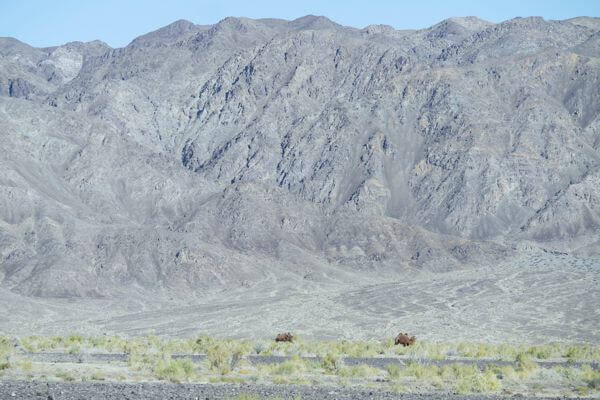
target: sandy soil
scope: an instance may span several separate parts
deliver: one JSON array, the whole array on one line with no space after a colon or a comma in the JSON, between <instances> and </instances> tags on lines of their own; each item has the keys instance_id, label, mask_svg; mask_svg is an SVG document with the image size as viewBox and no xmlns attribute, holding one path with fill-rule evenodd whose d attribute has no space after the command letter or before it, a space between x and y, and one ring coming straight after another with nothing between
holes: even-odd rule
<instances>
[{"instance_id":1,"label":"sandy soil","mask_svg":"<svg viewBox=\"0 0 600 400\"><path fill-rule=\"evenodd\" d=\"M417 272L405 278L388 281L380 275L367 272L357 276L353 283L323 285L269 282L250 288L239 288L195 297L181 296L168 292L152 294L133 291L115 299L46 299L22 297L3 288L0 292L0 333L17 335L81 333L138 335L150 333L169 336L184 336L202 333L226 337L271 338L276 331L292 331L307 338L335 338L374 339L393 336L400 330L414 332L419 338L429 340L461 340L493 342L547 342L551 341L600 342L600 260L586 259L540 252L533 253L496 264L443 273Z\"/></svg>"}]
</instances>

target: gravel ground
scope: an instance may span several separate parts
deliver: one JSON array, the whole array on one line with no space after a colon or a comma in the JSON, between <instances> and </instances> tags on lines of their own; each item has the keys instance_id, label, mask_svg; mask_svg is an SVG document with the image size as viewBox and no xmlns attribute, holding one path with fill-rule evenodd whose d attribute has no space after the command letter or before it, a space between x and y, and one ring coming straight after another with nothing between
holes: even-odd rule
<instances>
[{"instance_id":1,"label":"gravel ground","mask_svg":"<svg viewBox=\"0 0 600 400\"><path fill-rule=\"evenodd\" d=\"M460 399L476 400L507 399L516 397L480 396L460 396L449 394L397 394L384 391L343 389L328 387L282 386L206 384L118 383L74 382L0 381L0 399L9 399L69 400L82 399L88 400L133 399L157 400L176 399L192 399L201 400L234 398L241 394L251 394L258 395L264 398L275 398L292 399L298 396L303 400L358 399L380 400L389 399L449 400ZM517 396L521 400L527 397Z\"/></svg>"}]
</instances>

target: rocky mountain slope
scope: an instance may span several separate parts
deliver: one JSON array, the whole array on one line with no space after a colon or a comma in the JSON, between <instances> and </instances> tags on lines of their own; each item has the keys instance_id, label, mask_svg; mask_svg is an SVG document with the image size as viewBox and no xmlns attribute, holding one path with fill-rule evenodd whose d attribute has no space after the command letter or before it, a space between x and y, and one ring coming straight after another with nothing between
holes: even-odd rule
<instances>
[{"instance_id":1,"label":"rocky mountain slope","mask_svg":"<svg viewBox=\"0 0 600 400\"><path fill-rule=\"evenodd\" d=\"M474 264L490 263L533 246L583 256L600 256L600 19L585 17L562 21L518 17L495 25L474 17L448 19L424 30L400 31L380 24L358 29L339 25L323 17L308 16L294 20L228 18L208 27L182 20L137 38L124 48L112 49L100 41L37 49L11 38L0 38L0 279L4 287L25 295L59 297L109 297L123 288L166 289L197 292L290 279L319 282L352 279L350 273L403 275L415 269L450 270Z\"/></svg>"}]
</instances>

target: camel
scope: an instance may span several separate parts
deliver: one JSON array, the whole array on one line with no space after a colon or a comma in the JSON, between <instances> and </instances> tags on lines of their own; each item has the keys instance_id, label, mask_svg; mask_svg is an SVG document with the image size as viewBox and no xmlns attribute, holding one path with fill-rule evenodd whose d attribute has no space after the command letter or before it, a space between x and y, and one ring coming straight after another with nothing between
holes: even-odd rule
<instances>
[{"instance_id":1,"label":"camel","mask_svg":"<svg viewBox=\"0 0 600 400\"><path fill-rule=\"evenodd\" d=\"M280 333L276 336L275 341L278 342L292 342L293 340L293 336L291 333L287 332L288 333Z\"/></svg>"},{"instance_id":2,"label":"camel","mask_svg":"<svg viewBox=\"0 0 600 400\"><path fill-rule=\"evenodd\" d=\"M408 333L400 333L395 339L395 345L399 345L400 344L406 347L407 346L413 345L416 341L416 337L414 336L409 336Z\"/></svg>"}]
</instances>

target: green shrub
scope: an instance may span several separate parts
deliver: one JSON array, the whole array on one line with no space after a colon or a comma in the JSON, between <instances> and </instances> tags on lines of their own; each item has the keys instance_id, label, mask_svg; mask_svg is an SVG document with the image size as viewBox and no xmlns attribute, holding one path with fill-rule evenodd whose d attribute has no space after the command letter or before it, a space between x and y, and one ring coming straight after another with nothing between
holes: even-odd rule
<instances>
[{"instance_id":1,"label":"green shrub","mask_svg":"<svg viewBox=\"0 0 600 400\"><path fill-rule=\"evenodd\" d=\"M439 368L434 365L424 365L419 363L413 362L409 362L404 369L402 373L406 376L413 376L418 379L423 380L435 380L438 376Z\"/></svg>"},{"instance_id":2,"label":"green shrub","mask_svg":"<svg viewBox=\"0 0 600 400\"><path fill-rule=\"evenodd\" d=\"M532 360L531 355L524 353L519 353L516 358L517 366L517 370L516 370L521 377L525 378L529 376L540 367Z\"/></svg>"},{"instance_id":3,"label":"green shrub","mask_svg":"<svg viewBox=\"0 0 600 400\"><path fill-rule=\"evenodd\" d=\"M387 365L386 370L388 374L388 379L391 380L398 380L402 375L402 371L401 367L395 364L391 364Z\"/></svg>"},{"instance_id":4,"label":"green shrub","mask_svg":"<svg viewBox=\"0 0 600 400\"><path fill-rule=\"evenodd\" d=\"M10 338L0 336L0 358L4 357L14 352L14 347Z\"/></svg>"},{"instance_id":5,"label":"green shrub","mask_svg":"<svg viewBox=\"0 0 600 400\"><path fill-rule=\"evenodd\" d=\"M168 360L161 360L154 369L153 372L156 377L161 380L168 380L175 383L188 382L197 377L197 369L194 363L188 359L170 359Z\"/></svg>"},{"instance_id":6,"label":"green shrub","mask_svg":"<svg viewBox=\"0 0 600 400\"><path fill-rule=\"evenodd\" d=\"M91 380L98 381L103 381L107 378L102 374L97 372L98 373L93 373L90 377Z\"/></svg>"},{"instance_id":7,"label":"green shrub","mask_svg":"<svg viewBox=\"0 0 600 400\"><path fill-rule=\"evenodd\" d=\"M457 350L460 356L466 357L479 358L488 358L497 353L495 350L493 345L489 345L484 343L459 343Z\"/></svg>"},{"instance_id":8,"label":"green shrub","mask_svg":"<svg viewBox=\"0 0 600 400\"><path fill-rule=\"evenodd\" d=\"M490 371L483 372L459 378L456 384L456 392L462 395L472 393L485 393L496 392L500 390L501 384L496 375Z\"/></svg>"},{"instance_id":9,"label":"green shrub","mask_svg":"<svg viewBox=\"0 0 600 400\"><path fill-rule=\"evenodd\" d=\"M223 345L218 343L206 350L207 357L208 367L210 371L216 372L222 375L225 375L231 372L231 368L230 361L231 354L227 348Z\"/></svg>"},{"instance_id":10,"label":"green shrub","mask_svg":"<svg viewBox=\"0 0 600 400\"><path fill-rule=\"evenodd\" d=\"M66 381L74 381L75 379L73 376L73 375L66 371L59 371L55 373L55 376Z\"/></svg>"},{"instance_id":11,"label":"green shrub","mask_svg":"<svg viewBox=\"0 0 600 400\"><path fill-rule=\"evenodd\" d=\"M336 374L338 370L341 366L341 362L339 357L331 353L327 353L323 358L321 362L321 365L325 372L329 374Z\"/></svg>"},{"instance_id":12,"label":"green shrub","mask_svg":"<svg viewBox=\"0 0 600 400\"><path fill-rule=\"evenodd\" d=\"M584 365L581 369L581 377L584 382L591 389L596 390L600 390L600 370L595 370L589 365Z\"/></svg>"},{"instance_id":13,"label":"green shrub","mask_svg":"<svg viewBox=\"0 0 600 400\"><path fill-rule=\"evenodd\" d=\"M170 359L170 355L166 354L152 353L153 354L138 353L134 353L129 355L128 362L129 367L135 370L142 371L146 371L150 372L154 370L157 365L163 360Z\"/></svg>"}]
</instances>

